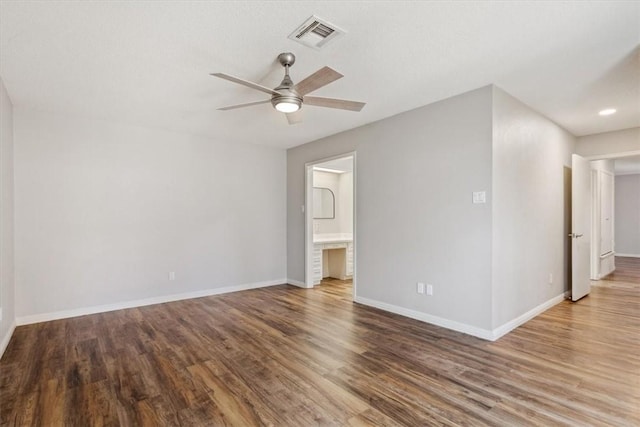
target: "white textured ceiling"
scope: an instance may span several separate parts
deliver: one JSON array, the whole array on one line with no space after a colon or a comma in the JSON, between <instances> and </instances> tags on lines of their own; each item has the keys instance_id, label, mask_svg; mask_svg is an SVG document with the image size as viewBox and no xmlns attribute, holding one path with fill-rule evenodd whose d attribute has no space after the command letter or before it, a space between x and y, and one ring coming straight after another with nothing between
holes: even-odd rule
<instances>
[{"instance_id":1,"label":"white textured ceiling","mask_svg":"<svg viewBox=\"0 0 640 427\"><path fill-rule=\"evenodd\" d=\"M635 1L571 2L402 2L398 1L254 2L129 1L125 2L0 2L0 73L15 106L143 125L208 136L218 140L290 147L358 126L492 83L496 84L577 135L582 135L640 126L640 3ZM292 126L268 104L230 111L215 111L221 106L264 99L265 94L209 76L210 72L227 72L274 88L283 76L275 57L282 51L293 51L298 58L290 73L295 82L327 64L346 76L312 94L368 102L361 113L306 106L304 123ZM318 52L289 40L286 36L313 13L348 31ZM600 118L596 112L605 107L617 107L618 114Z\"/></svg>"}]
</instances>

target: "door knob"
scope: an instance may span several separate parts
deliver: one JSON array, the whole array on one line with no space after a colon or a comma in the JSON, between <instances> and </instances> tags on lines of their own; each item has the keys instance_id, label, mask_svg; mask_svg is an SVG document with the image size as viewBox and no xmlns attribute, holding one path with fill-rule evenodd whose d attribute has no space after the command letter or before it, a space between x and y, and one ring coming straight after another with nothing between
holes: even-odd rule
<instances>
[{"instance_id":1,"label":"door knob","mask_svg":"<svg viewBox=\"0 0 640 427\"><path fill-rule=\"evenodd\" d=\"M583 236L583 234L582 234L570 233L572 234L568 234L568 237L574 238L578 238Z\"/></svg>"}]
</instances>

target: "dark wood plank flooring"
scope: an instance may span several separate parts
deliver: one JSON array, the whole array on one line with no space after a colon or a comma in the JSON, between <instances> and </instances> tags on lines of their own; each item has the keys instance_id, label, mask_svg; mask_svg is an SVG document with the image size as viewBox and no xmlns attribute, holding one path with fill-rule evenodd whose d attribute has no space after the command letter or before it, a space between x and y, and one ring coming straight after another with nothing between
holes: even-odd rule
<instances>
[{"instance_id":1,"label":"dark wood plank flooring","mask_svg":"<svg viewBox=\"0 0 640 427\"><path fill-rule=\"evenodd\" d=\"M87 426L109 425L278 426L344 425L352 426L497 425L580 425L611 426L640 425L640 289L594 287L592 294L576 303L563 302L493 343L352 303L350 282L331 280L309 291L286 285L144 307L18 327L0 363L0 419L2 425Z\"/></svg>"}]
</instances>

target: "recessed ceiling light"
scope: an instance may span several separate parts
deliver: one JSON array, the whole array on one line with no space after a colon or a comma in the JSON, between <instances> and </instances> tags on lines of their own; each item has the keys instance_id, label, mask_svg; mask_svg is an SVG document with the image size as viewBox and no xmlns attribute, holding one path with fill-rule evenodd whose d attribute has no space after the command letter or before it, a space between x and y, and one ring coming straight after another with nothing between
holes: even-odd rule
<instances>
[{"instance_id":1,"label":"recessed ceiling light","mask_svg":"<svg viewBox=\"0 0 640 427\"><path fill-rule=\"evenodd\" d=\"M617 110L613 108L607 108L609 109L604 109L599 112L599 115L604 116L612 115L612 114L616 113Z\"/></svg>"}]
</instances>

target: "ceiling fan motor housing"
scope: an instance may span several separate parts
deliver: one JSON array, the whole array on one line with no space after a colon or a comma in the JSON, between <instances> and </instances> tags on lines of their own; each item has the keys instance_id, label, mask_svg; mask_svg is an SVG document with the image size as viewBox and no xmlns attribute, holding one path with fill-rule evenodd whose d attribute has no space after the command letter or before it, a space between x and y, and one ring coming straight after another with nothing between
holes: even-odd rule
<instances>
[{"instance_id":1,"label":"ceiling fan motor housing","mask_svg":"<svg viewBox=\"0 0 640 427\"><path fill-rule=\"evenodd\" d=\"M293 104L297 105L297 109L301 108L302 104L303 98L296 93L293 89L274 89L280 94L272 96L271 101L273 107L280 111L283 111L277 105L285 103L288 104Z\"/></svg>"},{"instance_id":2,"label":"ceiling fan motor housing","mask_svg":"<svg viewBox=\"0 0 640 427\"><path fill-rule=\"evenodd\" d=\"M271 99L272 106L281 112L282 110L277 106L283 103L296 105L297 109L301 108L303 100L302 96L295 90L293 81L291 79L288 72L290 66L292 66L295 62L295 57L293 53L281 53L278 57L279 62L285 67L285 75L279 86L273 90L279 94L274 94Z\"/></svg>"}]
</instances>

